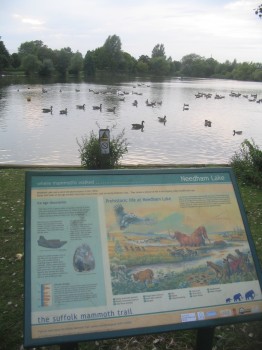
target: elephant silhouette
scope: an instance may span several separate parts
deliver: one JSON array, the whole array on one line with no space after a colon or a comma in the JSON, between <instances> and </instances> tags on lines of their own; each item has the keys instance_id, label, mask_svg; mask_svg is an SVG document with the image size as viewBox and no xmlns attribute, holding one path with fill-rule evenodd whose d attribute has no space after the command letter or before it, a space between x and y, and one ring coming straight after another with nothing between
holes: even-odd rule
<instances>
[{"instance_id":1,"label":"elephant silhouette","mask_svg":"<svg viewBox=\"0 0 262 350\"><path fill-rule=\"evenodd\" d=\"M234 302L241 301L242 296L241 293L238 293L233 296Z\"/></svg>"},{"instance_id":2,"label":"elephant silhouette","mask_svg":"<svg viewBox=\"0 0 262 350\"><path fill-rule=\"evenodd\" d=\"M249 291L245 293L245 299L248 300L250 299L253 300L255 296L255 292L253 290L249 290Z\"/></svg>"}]
</instances>

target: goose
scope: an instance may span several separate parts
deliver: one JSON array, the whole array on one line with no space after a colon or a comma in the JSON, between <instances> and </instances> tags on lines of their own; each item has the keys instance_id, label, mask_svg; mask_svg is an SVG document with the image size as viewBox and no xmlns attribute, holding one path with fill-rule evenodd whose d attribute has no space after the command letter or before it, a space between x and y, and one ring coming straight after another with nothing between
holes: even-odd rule
<instances>
[{"instance_id":1,"label":"goose","mask_svg":"<svg viewBox=\"0 0 262 350\"><path fill-rule=\"evenodd\" d=\"M75 89L76 92L80 92L80 89Z\"/></svg>"},{"instance_id":2,"label":"goose","mask_svg":"<svg viewBox=\"0 0 262 350\"><path fill-rule=\"evenodd\" d=\"M138 102L139 101L135 100L134 99L133 106L137 107L138 106Z\"/></svg>"},{"instance_id":3,"label":"goose","mask_svg":"<svg viewBox=\"0 0 262 350\"><path fill-rule=\"evenodd\" d=\"M143 129L144 127L144 121L142 121L141 124L132 124L132 128L135 129Z\"/></svg>"},{"instance_id":4,"label":"goose","mask_svg":"<svg viewBox=\"0 0 262 350\"><path fill-rule=\"evenodd\" d=\"M110 112L115 112L116 107L115 106L112 108L108 108L107 111Z\"/></svg>"},{"instance_id":5,"label":"goose","mask_svg":"<svg viewBox=\"0 0 262 350\"><path fill-rule=\"evenodd\" d=\"M85 109L85 104L81 105L77 105L76 108L79 109Z\"/></svg>"},{"instance_id":6,"label":"goose","mask_svg":"<svg viewBox=\"0 0 262 350\"><path fill-rule=\"evenodd\" d=\"M205 126L211 127L211 124L212 122L208 120L205 120Z\"/></svg>"},{"instance_id":7,"label":"goose","mask_svg":"<svg viewBox=\"0 0 262 350\"><path fill-rule=\"evenodd\" d=\"M44 113L52 113L52 107L53 109L52 105L50 108L43 108L42 111Z\"/></svg>"},{"instance_id":8,"label":"goose","mask_svg":"<svg viewBox=\"0 0 262 350\"><path fill-rule=\"evenodd\" d=\"M233 136L236 135L241 135L242 133L242 131L239 131L233 130Z\"/></svg>"},{"instance_id":9,"label":"goose","mask_svg":"<svg viewBox=\"0 0 262 350\"><path fill-rule=\"evenodd\" d=\"M158 117L159 122L164 123L166 122L166 116L162 117Z\"/></svg>"},{"instance_id":10,"label":"goose","mask_svg":"<svg viewBox=\"0 0 262 350\"><path fill-rule=\"evenodd\" d=\"M99 105L101 106L93 106L93 110L100 110L101 112L102 108L102 104Z\"/></svg>"},{"instance_id":11,"label":"goose","mask_svg":"<svg viewBox=\"0 0 262 350\"><path fill-rule=\"evenodd\" d=\"M60 110L60 114L67 114L67 108L63 109L65 110Z\"/></svg>"}]
</instances>

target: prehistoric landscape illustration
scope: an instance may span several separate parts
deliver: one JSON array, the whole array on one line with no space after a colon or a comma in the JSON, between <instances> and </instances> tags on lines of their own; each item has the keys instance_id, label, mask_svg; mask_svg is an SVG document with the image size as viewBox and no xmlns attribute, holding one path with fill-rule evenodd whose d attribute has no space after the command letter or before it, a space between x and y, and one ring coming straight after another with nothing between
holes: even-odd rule
<instances>
[{"instance_id":1,"label":"prehistoric landscape illustration","mask_svg":"<svg viewBox=\"0 0 262 350\"><path fill-rule=\"evenodd\" d=\"M136 212L131 212L126 205L118 204L113 206L115 225L108 226L108 252L109 252L112 289L114 295L197 287L245 281L251 281L257 278L244 227L232 226L232 230L222 230L218 232L208 232L207 228L203 225L197 227L191 232L181 232L174 226L164 225L165 220L158 221L156 213L152 211L152 215L144 215L138 206ZM254 298L254 293L250 290L246 297L248 301ZM234 301L239 301L237 293L234 297L228 298L227 302Z\"/></svg>"}]
</instances>

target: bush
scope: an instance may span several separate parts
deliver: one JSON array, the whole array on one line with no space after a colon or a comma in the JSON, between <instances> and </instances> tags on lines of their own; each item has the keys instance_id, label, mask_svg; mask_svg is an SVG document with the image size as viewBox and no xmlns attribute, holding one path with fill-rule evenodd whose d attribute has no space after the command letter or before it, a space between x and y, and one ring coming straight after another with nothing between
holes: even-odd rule
<instances>
[{"instance_id":1,"label":"bush","mask_svg":"<svg viewBox=\"0 0 262 350\"><path fill-rule=\"evenodd\" d=\"M109 155L105 155L101 154L100 147L99 136L95 135L93 129L88 136L86 135L82 137L81 142L77 141L79 148L80 157L82 166L87 169L110 169L119 167L119 162L123 155L128 152L127 145L128 147L127 140L124 136L126 131L123 129L119 134L110 138L109 146L110 150ZM114 125L112 129L115 127Z\"/></svg>"},{"instance_id":2,"label":"bush","mask_svg":"<svg viewBox=\"0 0 262 350\"><path fill-rule=\"evenodd\" d=\"M259 148L254 142L252 138L251 142L246 139L241 144L240 151L235 153L232 157L230 164L239 180L261 186L262 184L262 152Z\"/></svg>"}]
</instances>

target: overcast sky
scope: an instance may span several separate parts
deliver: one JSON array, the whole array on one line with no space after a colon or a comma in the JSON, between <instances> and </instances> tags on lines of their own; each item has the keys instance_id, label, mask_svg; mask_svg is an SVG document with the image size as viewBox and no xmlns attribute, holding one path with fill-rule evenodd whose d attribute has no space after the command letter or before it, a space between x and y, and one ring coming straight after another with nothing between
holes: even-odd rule
<instances>
[{"instance_id":1,"label":"overcast sky","mask_svg":"<svg viewBox=\"0 0 262 350\"><path fill-rule=\"evenodd\" d=\"M51 49L60 49L64 47L70 47L73 52L80 51L84 56L88 50L93 50L102 46L109 35L118 35L122 43L122 50L127 52L137 59L142 55L147 55L151 57L152 50L157 43L164 44L166 56L171 56L173 60L181 60L184 55L195 53L206 58L212 57L220 62L237 60L237 62L262 62L262 19L255 15L254 9L258 7L262 0L120 0L0 0L0 35L9 53L16 53L21 43L34 40L40 40Z\"/></svg>"}]
</instances>

